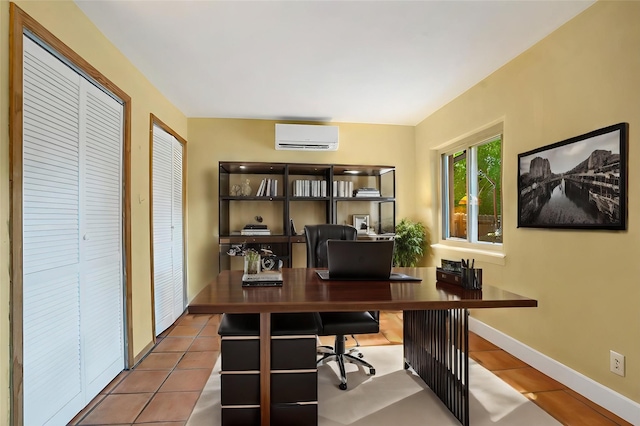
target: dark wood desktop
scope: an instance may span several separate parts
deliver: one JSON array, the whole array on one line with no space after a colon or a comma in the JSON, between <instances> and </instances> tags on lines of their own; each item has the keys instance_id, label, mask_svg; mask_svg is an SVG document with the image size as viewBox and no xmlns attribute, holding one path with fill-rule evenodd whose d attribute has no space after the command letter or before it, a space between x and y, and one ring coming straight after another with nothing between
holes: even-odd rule
<instances>
[{"instance_id":1,"label":"dark wood desktop","mask_svg":"<svg viewBox=\"0 0 640 426\"><path fill-rule=\"evenodd\" d=\"M468 395L468 309L520 307L536 307L538 301L487 285L481 290L468 291L451 284L436 282L436 268L394 268L394 271L420 277L422 282L352 281L321 281L313 269L301 268L288 269L284 268L282 287L242 288L241 283L242 271L224 271L194 298L188 308L190 313L260 313L260 397L261 425L268 425L270 421L270 343L271 313L302 312L382 310L404 310L404 356L407 367L412 367L464 425L469 424Z\"/></svg>"}]
</instances>

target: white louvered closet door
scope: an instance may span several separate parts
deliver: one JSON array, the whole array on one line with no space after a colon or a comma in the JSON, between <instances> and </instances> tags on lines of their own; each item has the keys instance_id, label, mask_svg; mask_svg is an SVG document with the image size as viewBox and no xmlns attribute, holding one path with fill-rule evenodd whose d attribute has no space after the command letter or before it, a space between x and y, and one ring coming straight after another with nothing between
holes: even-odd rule
<instances>
[{"instance_id":1,"label":"white louvered closet door","mask_svg":"<svg viewBox=\"0 0 640 426\"><path fill-rule=\"evenodd\" d=\"M24 425L65 425L124 368L123 321L122 297L121 188L122 105L98 90L73 70L25 36L24 40L23 91L23 329ZM102 151L116 149L115 154Z\"/></svg>"},{"instance_id":2,"label":"white louvered closet door","mask_svg":"<svg viewBox=\"0 0 640 426\"><path fill-rule=\"evenodd\" d=\"M183 233L183 205L182 168L183 146L177 139L159 127L154 125L153 130L153 161L152 170L153 184L153 209L154 297L156 335L167 329L183 313L185 306L184 298Z\"/></svg>"},{"instance_id":3,"label":"white louvered closet door","mask_svg":"<svg viewBox=\"0 0 640 426\"><path fill-rule=\"evenodd\" d=\"M123 106L86 80L82 78L84 115L82 141L82 178L80 182L82 206L81 215L81 303L83 347L87 393L97 395L124 367L124 316L122 216L122 168Z\"/></svg>"}]
</instances>

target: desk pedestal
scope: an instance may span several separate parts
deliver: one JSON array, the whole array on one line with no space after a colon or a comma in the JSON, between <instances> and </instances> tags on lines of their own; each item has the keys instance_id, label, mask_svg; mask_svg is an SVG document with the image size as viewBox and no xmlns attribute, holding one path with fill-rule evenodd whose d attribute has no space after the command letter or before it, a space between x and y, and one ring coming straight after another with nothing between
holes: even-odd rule
<instances>
[{"instance_id":1,"label":"desk pedestal","mask_svg":"<svg viewBox=\"0 0 640 426\"><path fill-rule=\"evenodd\" d=\"M436 310L404 311L403 317L404 325L404 344L405 368L413 368L416 372L464 426L469 426L469 386L468 335L468 309L451 309L449 310Z\"/></svg>"}]
</instances>

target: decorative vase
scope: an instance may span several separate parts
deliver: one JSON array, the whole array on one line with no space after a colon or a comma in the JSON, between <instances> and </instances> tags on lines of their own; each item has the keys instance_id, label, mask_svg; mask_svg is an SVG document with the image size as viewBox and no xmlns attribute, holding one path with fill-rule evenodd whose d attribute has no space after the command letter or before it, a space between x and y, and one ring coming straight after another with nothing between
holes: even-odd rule
<instances>
[{"instance_id":1,"label":"decorative vase","mask_svg":"<svg viewBox=\"0 0 640 426\"><path fill-rule=\"evenodd\" d=\"M260 255L256 252L252 250L248 250L245 254L244 261L244 274L256 274L260 272Z\"/></svg>"}]
</instances>

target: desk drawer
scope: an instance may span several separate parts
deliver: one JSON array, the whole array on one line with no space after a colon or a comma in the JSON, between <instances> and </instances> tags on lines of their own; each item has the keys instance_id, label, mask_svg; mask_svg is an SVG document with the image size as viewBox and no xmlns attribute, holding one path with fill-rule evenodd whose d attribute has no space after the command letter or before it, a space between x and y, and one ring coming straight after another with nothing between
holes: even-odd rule
<instances>
[{"instance_id":1,"label":"desk drawer","mask_svg":"<svg viewBox=\"0 0 640 426\"><path fill-rule=\"evenodd\" d=\"M317 426L318 422L318 407L317 403L312 403L308 404L271 404L271 424L278 426Z\"/></svg>"},{"instance_id":2,"label":"desk drawer","mask_svg":"<svg viewBox=\"0 0 640 426\"><path fill-rule=\"evenodd\" d=\"M259 338L223 337L221 340L222 371L238 371L259 370L260 366L259 357L260 351Z\"/></svg>"},{"instance_id":3,"label":"desk drawer","mask_svg":"<svg viewBox=\"0 0 640 426\"><path fill-rule=\"evenodd\" d=\"M310 402L317 401L317 373L314 369L313 371L295 372L276 372L272 371L271 376L271 400L273 404L282 403L287 403Z\"/></svg>"},{"instance_id":4,"label":"desk drawer","mask_svg":"<svg viewBox=\"0 0 640 426\"><path fill-rule=\"evenodd\" d=\"M221 406L232 405L260 405L260 376L258 372L247 374L221 374Z\"/></svg>"},{"instance_id":5,"label":"desk drawer","mask_svg":"<svg viewBox=\"0 0 640 426\"><path fill-rule=\"evenodd\" d=\"M316 343L317 341L315 336L303 336L299 337L280 336L271 338L271 370L286 370L315 369L317 357L316 354Z\"/></svg>"},{"instance_id":6,"label":"desk drawer","mask_svg":"<svg viewBox=\"0 0 640 426\"><path fill-rule=\"evenodd\" d=\"M222 426L260 426L261 420L260 407L244 407L240 408L234 407L222 407L221 419L222 421Z\"/></svg>"}]
</instances>

